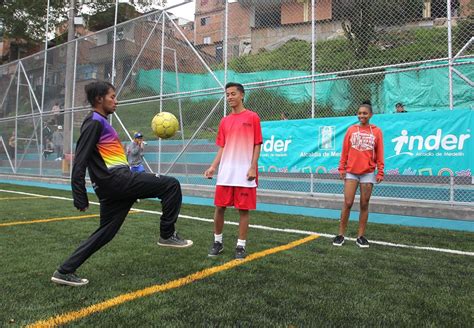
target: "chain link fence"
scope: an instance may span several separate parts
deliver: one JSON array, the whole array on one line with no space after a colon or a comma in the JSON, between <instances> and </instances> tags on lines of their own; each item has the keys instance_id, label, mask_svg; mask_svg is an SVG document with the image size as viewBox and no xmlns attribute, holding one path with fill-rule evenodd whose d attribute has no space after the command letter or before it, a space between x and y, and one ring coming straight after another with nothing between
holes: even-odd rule
<instances>
[{"instance_id":1,"label":"chain link fence","mask_svg":"<svg viewBox=\"0 0 474 328\"><path fill-rule=\"evenodd\" d=\"M246 88L245 106L258 113L263 122L328 118L338 119L354 115L361 102L371 101L375 115L396 113L399 102L407 112L424 112L473 109L474 51L473 46L474 10L472 1L458 0L357 0L196 0L194 21L186 21L166 11L157 11L83 37L0 67L0 173L52 177L69 177L81 123L89 108L85 102L84 85L101 79L112 82L117 88L120 109L110 120L126 146L134 132L141 131L147 141L145 158L148 170L177 176L182 183L199 186L212 185L215 181L202 178L216 153L215 139L220 119L228 112L223 87L229 81L241 82ZM404 199L430 203L473 204L474 198L470 167L464 172L440 171L426 175L415 168L388 172L384 182L374 190L374 197ZM259 188L268 192L300 192L306 194L342 194L343 185L333 167L320 170L316 159L309 171L278 170L261 172ZM180 121L180 131L170 140L156 140L150 128L151 118L160 111L172 112Z\"/></svg>"}]
</instances>

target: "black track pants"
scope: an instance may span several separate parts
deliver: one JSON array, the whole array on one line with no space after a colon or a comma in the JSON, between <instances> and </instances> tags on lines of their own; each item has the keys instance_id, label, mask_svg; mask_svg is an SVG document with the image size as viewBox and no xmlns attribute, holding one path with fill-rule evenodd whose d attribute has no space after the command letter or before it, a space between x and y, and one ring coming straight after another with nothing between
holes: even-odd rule
<instances>
[{"instance_id":1,"label":"black track pants","mask_svg":"<svg viewBox=\"0 0 474 328\"><path fill-rule=\"evenodd\" d=\"M160 236L163 238L168 238L175 232L175 224L180 211L182 200L181 188L178 180L172 177L160 176L150 173L131 173L128 168L124 168L115 170L113 180L106 185L95 186L95 192L99 198L100 206L100 226L95 232L91 234L87 240L83 241L68 259L59 267L59 271L63 273L72 273L90 257L94 253L111 240L119 230L132 206L137 198L157 198L161 199L162 205L162 215L160 221Z\"/></svg>"}]
</instances>

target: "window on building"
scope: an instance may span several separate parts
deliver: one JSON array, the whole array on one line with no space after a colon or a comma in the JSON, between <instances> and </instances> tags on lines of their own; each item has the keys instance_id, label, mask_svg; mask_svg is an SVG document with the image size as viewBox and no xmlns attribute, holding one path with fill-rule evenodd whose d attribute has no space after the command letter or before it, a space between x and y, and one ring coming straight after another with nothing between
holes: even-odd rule
<instances>
[{"instance_id":1,"label":"window on building","mask_svg":"<svg viewBox=\"0 0 474 328\"><path fill-rule=\"evenodd\" d=\"M240 54L240 49L239 45L233 45L232 48L232 56L234 57L238 57Z\"/></svg>"},{"instance_id":2,"label":"window on building","mask_svg":"<svg viewBox=\"0 0 474 328\"><path fill-rule=\"evenodd\" d=\"M425 8L426 6L426 2L430 2L431 12L431 18L446 18L447 16L447 1L445 0L431 0L429 1L425 1ZM453 17L457 17L459 13L460 4L460 0L451 0L451 14Z\"/></svg>"},{"instance_id":3,"label":"window on building","mask_svg":"<svg viewBox=\"0 0 474 328\"><path fill-rule=\"evenodd\" d=\"M33 86L35 87L38 86L42 85L42 76L37 76L34 80Z\"/></svg>"},{"instance_id":4,"label":"window on building","mask_svg":"<svg viewBox=\"0 0 474 328\"><path fill-rule=\"evenodd\" d=\"M305 0L305 1L301 2L303 3L303 20L306 22L310 21L311 19L312 12L311 11L312 8L310 2Z\"/></svg>"},{"instance_id":5,"label":"window on building","mask_svg":"<svg viewBox=\"0 0 474 328\"><path fill-rule=\"evenodd\" d=\"M201 26L205 26L209 24L210 20L210 17L202 17L201 20Z\"/></svg>"},{"instance_id":6,"label":"window on building","mask_svg":"<svg viewBox=\"0 0 474 328\"><path fill-rule=\"evenodd\" d=\"M430 18L431 16L431 0L424 0L423 17L424 18Z\"/></svg>"},{"instance_id":7,"label":"window on building","mask_svg":"<svg viewBox=\"0 0 474 328\"><path fill-rule=\"evenodd\" d=\"M217 62L219 62L219 63L223 61L223 48L222 44L218 44L217 46L216 44L216 53L215 57Z\"/></svg>"},{"instance_id":8,"label":"window on building","mask_svg":"<svg viewBox=\"0 0 474 328\"><path fill-rule=\"evenodd\" d=\"M129 73L132 68L132 59L130 58L125 58L122 63L122 80L123 80L125 85L129 85L131 81L131 80L130 76L125 82L125 79Z\"/></svg>"},{"instance_id":9,"label":"window on building","mask_svg":"<svg viewBox=\"0 0 474 328\"><path fill-rule=\"evenodd\" d=\"M203 38L203 43L206 44L211 44L211 37L209 36Z\"/></svg>"},{"instance_id":10,"label":"window on building","mask_svg":"<svg viewBox=\"0 0 474 328\"><path fill-rule=\"evenodd\" d=\"M112 76L112 63L106 63L104 66L104 79L107 80L111 80Z\"/></svg>"},{"instance_id":11,"label":"window on building","mask_svg":"<svg viewBox=\"0 0 474 328\"><path fill-rule=\"evenodd\" d=\"M85 64L87 65L78 65L77 70L77 76L79 80L84 80L95 79L97 78L97 74L98 68L96 65L89 65ZM111 65L110 68L111 70Z\"/></svg>"},{"instance_id":12,"label":"window on building","mask_svg":"<svg viewBox=\"0 0 474 328\"><path fill-rule=\"evenodd\" d=\"M276 27L281 26L281 5L276 6L257 8L259 7L255 8L255 28L268 27Z\"/></svg>"},{"instance_id":13,"label":"window on building","mask_svg":"<svg viewBox=\"0 0 474 328\"><path fill-rule=\"evenodd\" d=\"M124 39L124 28L122 27L118 27L116 30L116 35L117 41L119 41ZM107 43L111 43L113 42L114 32L113 30L112 30L107 33Z\"/></svg>"}]
</instances>

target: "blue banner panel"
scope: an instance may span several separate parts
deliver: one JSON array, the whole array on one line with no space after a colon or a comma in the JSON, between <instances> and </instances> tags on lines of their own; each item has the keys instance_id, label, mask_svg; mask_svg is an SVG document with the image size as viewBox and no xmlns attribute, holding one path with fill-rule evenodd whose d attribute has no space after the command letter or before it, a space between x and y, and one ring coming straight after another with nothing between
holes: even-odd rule
<instances>
[{"instance_id":1,"label":"blue banner panel","mask_svg":"<svg viewBox=\"0 0 474 328\"><path fill-rule=\"evenodd\" d=\"M371 122L383 130L385 157L385 173L391 175L438 175L471 176L473 169L473 144L471 132L474 127L473 112L469 110L455 110L451 111L412 113L382 114L373 116ZM341 117L261 122L264 141L259 162L259 171L266 172L336 173L342 149L343 138L349 126L358 123L357 117Z\"/></svg>"}]
</instances>

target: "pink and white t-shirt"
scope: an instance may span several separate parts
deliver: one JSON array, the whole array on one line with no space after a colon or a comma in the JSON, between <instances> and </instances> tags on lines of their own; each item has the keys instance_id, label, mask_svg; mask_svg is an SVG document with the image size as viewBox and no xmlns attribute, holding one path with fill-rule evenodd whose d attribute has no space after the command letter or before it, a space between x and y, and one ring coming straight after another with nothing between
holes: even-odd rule
<instances>
[{"instance_id":1,"label":"pink and white t-shirt","mask_svg":"<svg viewBox=\"0 0 474 328\"><path fill-rule=\"evenodd\" d=\"M216 145L224 148L219 167L216 185L253 187L257 186L256 180L250 181L247 180L247 174L251 165L254 148L254 146L263 143L262 134L259 116L254 112L249 110L245 110L238 114L231 114L223 118L220 122L216 141Z\"/></svg>"}]
</instances>

